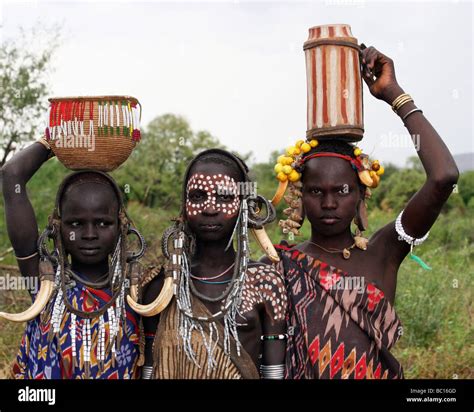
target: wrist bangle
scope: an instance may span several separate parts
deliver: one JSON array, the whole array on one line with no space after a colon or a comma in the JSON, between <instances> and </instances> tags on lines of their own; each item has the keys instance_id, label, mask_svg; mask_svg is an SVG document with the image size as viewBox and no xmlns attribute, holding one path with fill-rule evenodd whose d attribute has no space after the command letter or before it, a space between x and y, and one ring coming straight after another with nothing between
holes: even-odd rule
<instances>
[{"instance_id":1,"label":"wrist bangle","mask_svg":"<svg viewBox=\"0 0 474 412\"><path fill-rule=\"evenodd\" d=\"M395 99L392 103L392 110L397 113L400 108L405 104L409 102L413 102L413 101L412 97L408 94L407 93L403 93Z\"/></svg>"},{"instance_id":2,"label":"wrist bangle","mask_svg":"<svg viewBox=\"0 0 474 412\"><path fill-rule=\"evenodd\" d=\"M49 159L55 155L50 145L47 140L43 138L40 138L36 141L41 144L47 149L49 153L48 155L48 159Z\"/></svg>"},{"instance_id":3,"label":"wrist bangle","mask_svg":"<svg viewBox=\"0 0 474 412\"><path fill-rule=\"evenodd\" d=\"M51 151L51 147L47 141L43 138L40 138L36 141L41 144L49 151Z\"/></svg>"},{"instance_id":4,"label":"wrist bangle","mask_svg":"<svg viewBox=\"0 0 474 412\"><path fill-rule=\"evenodd\" d=\"M144 366L142 367L142 371L141 378L144 379L152 379L153 370L153 366Z\"/></svg>"},{"instance_id":5,"label":"wrist bangle","mask_svg":"<svg viewBox=\"0 0 474 412\"><path fill-rule=\"evenodd\" d=\"M274 365L262 365L264 364L260 365L260 373L262 378L265 379L284 379L285 370L285 366L284 364Z\"/></svg>"},{"instance_id":6,"label":"wrist bangle","mask_svg":"<svg viewBox=\"0 0 474 412\"><path fill-rule=\"evenodd\" d=\"M400 240L402 240L412 246L416 246L420 245L427 239L429 235L429 230L423 237L419 238L416 238L411 236L406 233L403 226L401 221L404 210L402 210L398 216L395 222L395 228Z\"/></svg>"},{"instance_id":7,"label":"wrist bangle","mask_svg":"<svg viewBox=\"0 0 474 412\"><path fill-rule=\"evenodd\" d=\"M404 120L412 114L416 112L424 113L423 112L421 109L417 108L416 108L414 109L413 109L407 113L402 117L402 121L406 121Z\"/></svg>"}]
</instances>

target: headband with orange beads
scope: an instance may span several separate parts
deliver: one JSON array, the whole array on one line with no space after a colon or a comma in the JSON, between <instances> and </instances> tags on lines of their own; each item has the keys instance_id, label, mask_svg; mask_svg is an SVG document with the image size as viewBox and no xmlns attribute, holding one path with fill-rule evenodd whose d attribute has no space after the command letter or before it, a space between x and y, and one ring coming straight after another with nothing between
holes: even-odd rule
<instances>
[{"instance_id":1,"label":"headband with orange beads","mask_svg":"<svg viewBox=\"0 0 474 412\"><path fill-rule=\"evenodd\" d=\"M272 200L273 205L277 205L284 195L289 182L294 183L300 181L301 177L300 169L303 164L311 159L319 157L336 157L349 161L357 172L360 180L367 188L376 188L380 181L380 176L384 173L384 169L377 160L370 161L369 157L361 152L360 148L354 146L354 152L355 158L337 153L329 152L322 152L314 153L308 156L303 156L320 143L315 139L307 141L299 140L294 145L287 148L285 154L278 157L274 170L275 170L276 176L280 183L276 193Z\"/></svg>"}]
</instances>

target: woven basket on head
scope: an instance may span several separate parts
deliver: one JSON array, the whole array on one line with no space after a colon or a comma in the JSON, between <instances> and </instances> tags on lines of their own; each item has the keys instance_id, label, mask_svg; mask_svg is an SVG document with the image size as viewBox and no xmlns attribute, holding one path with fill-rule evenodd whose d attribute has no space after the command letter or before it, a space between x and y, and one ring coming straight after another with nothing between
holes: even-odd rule
<instances>
[{"instance_id":1,"label":"woven basket on head","mask_svg":"<svg viewBox=\"0 0 474 412\"><path fill-rule=\"evenodd\" d=\"M49 99L48 125L45 131L45 139L49 142L54 153L64 166L72 170L91 169L103 171L112 171L125 162L140 139L140 128L141 106L136 98L128 96L89 96L87 97L66 97Z\"/></svg>"}]
</instances>

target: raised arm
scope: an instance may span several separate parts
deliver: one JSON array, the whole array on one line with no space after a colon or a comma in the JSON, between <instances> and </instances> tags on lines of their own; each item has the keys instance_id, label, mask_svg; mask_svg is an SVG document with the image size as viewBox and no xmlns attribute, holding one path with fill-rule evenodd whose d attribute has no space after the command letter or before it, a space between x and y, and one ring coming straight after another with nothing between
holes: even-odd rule
<instances>
[{"instance_id":1,"label":"raised arm","mask_svg":"<svg viewBox=\"0 0 474 412\"><path fill-rule=\"evenodd\" d=\"M35 214L26 190L26 184L34 174L49 157L50 153L46 146L37 141L12 157L1 169L2 179L3 194L5 206L5 215L8 234L16 256L18 259L18 265L23 276L34 276L38 275L38 268L39 258L37 254L38 227Z\"/></svg>"},{"instance_id":2,"label":"raised arm","mask_svg":"<svg viewBox=\"0 0 474 412\"><path fill-rule=\"evenodd\" d=\"M409 201L405 207L402 218L402 223L405 233L415 238L421 238L429 231L440 213L442 207L449 197L459 177L458 169L450 152L439 135L423 114L412 101L402 105L397 112L414 141L417 152L426 173L426 181L418 191ZM362 50L363 77L372 95L381 100L391 105L397 97L405 93L396 80L393 61L372 47ZM410 251L410 246L405 241L399 241L395 228L395 222L392 222L374 235L376 241L386 245L391 251L391 256L395 263L400 263Z\"/></svg>"}]
</instances>

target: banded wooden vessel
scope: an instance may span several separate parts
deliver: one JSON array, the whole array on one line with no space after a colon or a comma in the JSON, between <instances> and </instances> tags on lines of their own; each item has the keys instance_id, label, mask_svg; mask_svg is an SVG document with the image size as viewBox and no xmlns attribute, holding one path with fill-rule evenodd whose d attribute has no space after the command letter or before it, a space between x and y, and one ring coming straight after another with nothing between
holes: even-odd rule
<instances>
[{"instance_id":1,"label":"banded wooden vessel","mask_svg":"<svg viewBox=\"0 0 474 412\"><path fill-rule=\"evenodd\" d=\"M364 130L363 123L363 94L358 41L352 35L350 26L346 24L332 24L309 28L309 38L304 44L307 79L307 138L315 138L320 139L337 137L349 141L358 141L362 139Z\"/></svg>"}]
</instances>

